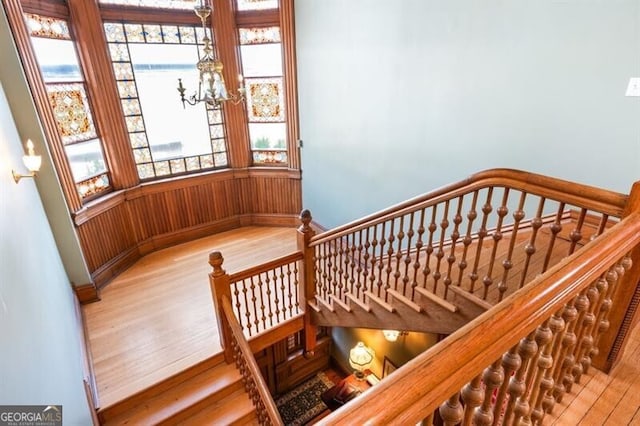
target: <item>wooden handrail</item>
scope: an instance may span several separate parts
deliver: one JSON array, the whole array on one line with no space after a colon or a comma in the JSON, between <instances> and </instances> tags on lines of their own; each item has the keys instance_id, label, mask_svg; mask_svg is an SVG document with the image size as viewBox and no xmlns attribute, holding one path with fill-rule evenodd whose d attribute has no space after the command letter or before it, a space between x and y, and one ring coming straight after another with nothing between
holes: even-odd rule
<instances>
[{"instance_id":1,"label":"wooden handrail","mask_svg":"<svg viewBox=\"0 0 640 426\"><path fill-rule=\"evenodd\" d=\"M432 414L442 402L458 392L462 387L565 304L640 243L640 212L635 211L580 250L551 268L545 273L448 337L445 341L415 358L371 390L319 422L326 425L378 424L414 424Z\"/></svg>"},{"instance_id":2,"label":"wooden handrail","mask_svg":"<svg viewBox=\"0 0 640 426\"><path fill-rule=\"evenodd\" d=\"M236 359L236 366L240 362L244 362L245 368L241 370L245 387L258 413L258 420L263 424L281 425L283 424L276 406L272 398L251 350L247 341L245 340L242 329L233 312L229 298L226 295L222 297L222 310L225 316L233 340L235 340L239 352L238 356L242 357L242 361Z\"/></svg>"},{"instance_id":3,"label":"wooden handrail","mask_svg":"<svg viewBox=\"0 0 640 426\"><path fill-rule=\"evenodd\" d=\"M269 271L277 267L285 265L303 259L303 255L301 251L297 251L292 253L275 259L232 274L228 277L231 283L245 279L263 272Z\"/></svg>"},{"instance_id":4,"label":"wooden handrail","mask_svg":"<svg viewBox=\"0 0 640 426\"><path fill-rule=\"evenodd\" d=\"M437 189L333 229L316 235L311 240L310 245L315 246L327 241L339 238L393 218L413 210L434 205L448 199L453 199L463 194L492 186L507 187L550 198L560 200L581 207L601 212L614 217L621 217L628 198L627 195L590 186L517 170L507 169L491 169L474 174L463 180Z\"/></svg>"}]
</instances>

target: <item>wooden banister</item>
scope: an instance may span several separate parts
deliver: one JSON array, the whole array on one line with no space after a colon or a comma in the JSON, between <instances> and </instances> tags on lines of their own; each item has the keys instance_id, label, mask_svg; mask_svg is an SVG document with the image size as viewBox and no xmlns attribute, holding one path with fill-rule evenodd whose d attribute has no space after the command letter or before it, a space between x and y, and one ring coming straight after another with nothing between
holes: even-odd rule
<instances>
[{"instance_id":1,"label":"wooden banister","mask_svg":"<svg viewBox=\"0 0 640 426\"><path fill-rule=\"evenodd\" d=\"M474 174L464 180L448 185L413 198L357 220L319 234L311 239L310 245L315 246L327 241L340 238L348 234L356 232L374 224L383 222L411 211L437 204L447 199L453 199L463 194L476 190L493 186L509 187L552 199L559 199L577 206L596 211L615 217L621 217L627 201L627 195L598 188L527 172L509 169L491 169Z\"/></svg>"},{"instance_id":2,"label":"wooden banister","mask_svg":"<svg viewBox=\"0 0 640 426\"><path fill-rule=\"evenodd\" d=\"M246 279L263 272L271 270L279 266L294 262L301 260L303 256L301 252L297 251L269 261L230 275L229 278L230 282L234 282Z\"/></svg>"},{"instance_id":3,"label":"wooden banister","mask_svg":"<svg viewBox=\"0 0 640 426\"><path fill-rule=\"evenodd\" d=\"M234 314L229 297L225 295L221 298L223 314L229 327L231 344L233 348L234 358L235 363L242 376L245 389L256 409L259 424L264 425L282 425L283 423L277 409L247 341L245 340L242 329Z\"/></svg>"},{"instance_id":4,"label":"wooden banister","mask_svg":"<svg viewBox=\"0 0 640 426\"><path fill-rule=\"evenodd\" d=\"M509 296L497 305L454 333L442 342L411 361L367 392L319 422L326 425L379 424L413 424L430 416L445 401L450 400L446 406L454 407L451 418L461 418L462 412L457 408L458 393L467 383L471 382L486 368L490 372L498 359L513 348L523 337L535 335L536 326L540 334L551 317L604 274L640 243L640 214L637 210L630 213L618 224L606 231L598 238L588 243L583 249L564 259L527 285ZM610 201L615 201L618 196L606 197Z\"/></svg>"}]
</instances>

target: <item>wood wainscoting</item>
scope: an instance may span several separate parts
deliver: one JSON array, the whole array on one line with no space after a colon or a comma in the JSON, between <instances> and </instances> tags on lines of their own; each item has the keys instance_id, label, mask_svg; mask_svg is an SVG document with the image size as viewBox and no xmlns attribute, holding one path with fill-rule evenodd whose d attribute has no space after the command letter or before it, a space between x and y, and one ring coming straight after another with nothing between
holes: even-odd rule
<instances>
[{"instance_id":1,"label":"wood wainscoting","mask_svg":"<svg viewBox=\"0 0 640 426\"><path fill-rule=\"evenodd\" d=\"M144 183L133 188L118 191L85 206L73 216L84 255L93 281L94 291L85 287L78 295L83 303L98 300L98 290L144 255L156 250L216 233L248 225L297 226L297 218L302 206L300 170L265 168L217 171L189 177L173 178L158 182Z\"/></svg>"}]
</instances>

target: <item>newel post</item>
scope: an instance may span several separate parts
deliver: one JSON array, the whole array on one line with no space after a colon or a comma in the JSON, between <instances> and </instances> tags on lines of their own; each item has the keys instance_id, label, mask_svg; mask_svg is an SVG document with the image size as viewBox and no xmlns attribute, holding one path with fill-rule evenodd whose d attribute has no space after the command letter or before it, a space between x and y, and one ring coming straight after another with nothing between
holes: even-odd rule
<instances>
[{"instance_id":1,"label":"newel post","mask_svg":"<svg viewBox=\"0 0 640 426\"><path fill-rule=\"evenodd\" d=\"M312 218L310 211L305 209L300 214L301 224L297 231L297 248L303 253L303 258L300 262L299 270L301 279L299 295L299 306L303 307L304 311L304 353L314 352L316 344L316 337L317 327L311 321L311 313L307 303L308 300L314 299L315 293L314 249L309 247L310 240L315 234L310 225Z\"/></svg>"},{"instance_id":2,"label":"newel post","mask_svg":"<svg viewBox=\"0 0 640 426\"><path fill-rule=\"evenodd\" d=\"M640 301L640 244L630 252L631 267L624 274L615 292L612 296L611 310L609 314L609 328L600 336L599 350L593 361L593 365L603 371L608 372L617 364L628 341L628 335L633 327L640 319L638 308ZM633 185L623 214L623 218L634 212L640 212L640 180Z\"/></svg>"},{"instance_id":3,"label":"newel post","mask_svg":"<svg viewBox=\"0 0 640 426\"><path fill-rule=\"evenodd\" d=\"M225 315L222 309L222 300L223 296L227 296L231 302L231 293L229 276L222 267L224 259L220 251L214 251L209 254L209 263L214 270L209 274L210 286L214 303L215 311L218 327L220 342L224 352L225 361L229 363L233 362L233 351L231 347L231 339L229 326Z\"/></svg>"}]
</instances>

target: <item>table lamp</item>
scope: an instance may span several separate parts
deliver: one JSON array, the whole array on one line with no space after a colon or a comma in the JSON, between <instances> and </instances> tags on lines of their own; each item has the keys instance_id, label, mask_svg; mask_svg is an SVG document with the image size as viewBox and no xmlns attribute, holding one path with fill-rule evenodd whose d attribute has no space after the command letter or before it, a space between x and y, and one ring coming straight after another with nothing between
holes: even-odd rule
<instances>
[{"instance_id":1,"label":"table lamp","mask_svg":"<svg viewBox=\"0 0 640 426\"><path fill-rule=\"evenodd\" d=\"M355 377L361 380L365 377L363 371L369 367L372 363L375 355L374 351L370 348L365 346L363 342L358 342L355 347L350 350L349 359L349 363L351 367L355 370Z\"/></svg>"}]
</instances>

